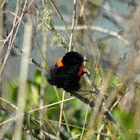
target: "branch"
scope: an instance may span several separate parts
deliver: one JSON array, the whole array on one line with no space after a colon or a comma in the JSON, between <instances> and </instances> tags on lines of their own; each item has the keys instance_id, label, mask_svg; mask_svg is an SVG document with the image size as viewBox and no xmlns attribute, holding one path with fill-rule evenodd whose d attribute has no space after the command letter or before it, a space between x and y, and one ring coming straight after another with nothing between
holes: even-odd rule
<instances>
[{"instance_id":1,"label":"branch","mask_svg":"<svg viewBox=\"0 0 140 140\"><path fill-rule=\"evenodd\" d=\"M107 34L113 37L115 37L120 40L124 42L125 45L129 46L129 41L125 39L120 35L119 34L118 32L109 30L101 27L96 26L88 25L88 27L85 25L81 25L83 26L75 26L74 30L87 30L88 29L97 31L103 33ZM58 30L62 30L62 31L66 29L62 26L56 26L54 27ZM68 29L71 30L72 30L71 26L68 26Z\"/></svg>"}]
</instances>

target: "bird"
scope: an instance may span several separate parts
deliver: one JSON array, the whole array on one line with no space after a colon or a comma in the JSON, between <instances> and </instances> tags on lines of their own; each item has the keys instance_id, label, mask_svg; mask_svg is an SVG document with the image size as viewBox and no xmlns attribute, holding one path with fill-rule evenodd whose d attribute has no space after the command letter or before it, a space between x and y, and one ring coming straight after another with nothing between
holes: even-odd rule
<instances>
[{"instance_id":1,"label":"bird","mask_svg":"<svg viewBox=\"0 0 140 140\"><path fill-rule=\"evenodd\" d=\"M79 90L81 86L80 85L80 81L81 77L84 73L83 68L83 63L84 59L82 55L78 52L74 51L69 51L71 52L68 52L62 57L57 60L56 64L49 69L47 75L47 79L48 83L52 85L57 86L57 88L62 88L66 91L68 92L77 91Z\"/></svg>"}]
</instances>

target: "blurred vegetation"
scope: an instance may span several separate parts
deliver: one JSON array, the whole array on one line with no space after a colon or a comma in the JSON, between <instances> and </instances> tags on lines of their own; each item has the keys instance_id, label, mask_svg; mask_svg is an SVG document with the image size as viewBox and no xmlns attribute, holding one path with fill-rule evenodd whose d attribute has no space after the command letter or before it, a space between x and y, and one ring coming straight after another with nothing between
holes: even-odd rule
<instances>
[{"instance_id":1,"label":"blurred vegetation","mask_svg":"<svg viewBox=\"0 0 140 140\"><path fill-rule=\"evenodd\" d=\"M120 54L112 51L116 49L116 47L126 47L118 45L120 40L124 43L125 38L115 31L111 31L107 34L103 33L100 36L96 28L94 32L93 32L88 29L88 24L94 25L99 19L103 18L104 23L103 26L110 23L108 28L114 27L120 29L118 25L118 17L114 23L115 12L115 10L110 9L112 15L108 14L106 12L102 13L105 5L105 1L101 2L97 0L77 1L77 9L73 8L74 4L70 2L70 17L68 14L66 21L61 17L61 14L65 16L65 11L61 11L61 7L65 2L67 7L68 6L66 2L62 1L54 1L50 0L46 2L44 1L38 2L34 0L29 2L26 6L26 1L20 1L20 4L15 0L18 13L16 16L16 10L12 8L11 12L14 18L9 22L8 15L5 15L4 32L4 39L7 39L7 43L3 44L8 48L10 46L9 40L13 40L13 42L18 44L18 46L22 46L22 44L17 42L23 42L23 35L24 25L27 21L29 16L34 24L32 42L33 47L31 51L38 45L38 48L34 55L32 53L33 58L37 60L37 55L39 54L41 60L40 65L45 68L50 64L55 65L53 63L56 59L52 52L53 49L57 54L67 52L70 46L68 42L71 39L74 50L78 51L89 60L83 65L88 74L91 83L91 86L84 75L81 79L81 91L77 91L80 96L96 103L98 99L103 97L104 103L110 111L115 121L115 123L105 118L103 105L102 105L96 115L96 108L92 108L78 99L73 97L71 93L65 93L63 89L59 89L49 84L46 80L46 75L45 75L34 67L35 71L34 73L29 69L33 74L33 77L27 79L27 83L25 91L26 95L25 109L23 114L21 114L24 118L22 128L22 140L39 139L44 139L81 140L121 140L125 139L130 140L139 140L140 136L139 117L140 113L139 108L139 98L140 88L139 83L135 83L133 77L127 78L129 75L134 75L135 72L131 71L133 69L127 69L127 72L123 71L120 75L118 68L118 66L122 59L120 57L116 60L116 56ZM16 78L11 73L10 78L6 75L10 74L8 73L2 75L4 85L1 91L2 95L0 98L0 139L14 139L15 124L17 121L16 111L20 110L17 105L19 90L19 78L18 74L16 72ZM60 25L70 19L67 25L73 20L72 11L74 14L74 9L76 12L77 16L75 20L77 25L84 25L87 27L79 31L75 29L71 34L66 27L64 29L67 34L59 31L55 25L55 22L59 19ZM125 95L130 92L134 93L135 99L121 103L122 99L127 99ZM5 35L8 27L13 30L13 34L9 37ZM3 3L7 2L3 11L5 12L8 8L10 1L3 1ZM95 89L97 89L98 95L90 92ZM115 39L110 41L113 37L119 38L117 44ZM4 57L1 58L4 59L6 55L5 51L3 51ZM103 27L99 32L105 32ZM130 88L132 82L135 87ZM19 17L14 22L15 16ZM17 37L13 37L16 33L17 28ZM10 64L9 59L7 65L7 68ZM116 44L114 48L110 44ZM18 28L18 23L22 24ZM107 0L107 4L111 3ZM22 22L18 19L22 18ZM57 45L55 49L53 45ZM49 58L51 60L48 65ZM128 106L129 110L125 110ZM119 0L117 4L121 3ZM106 42L107 38L110 40ZM62 48L57 47L61 45ZM128 5L128 2L124 3ZM46 50L43 47L45 46Z\"/></svg>"}]
</instances>

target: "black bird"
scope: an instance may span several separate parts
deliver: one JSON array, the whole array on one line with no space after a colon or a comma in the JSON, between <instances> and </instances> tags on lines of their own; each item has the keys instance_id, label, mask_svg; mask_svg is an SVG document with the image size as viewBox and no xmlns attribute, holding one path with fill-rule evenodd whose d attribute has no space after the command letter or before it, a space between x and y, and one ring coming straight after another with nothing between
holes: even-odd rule
<instances>
[{"instance_id":1,"label":"black bird","mask_svg":"<svg viewBox=\"0 0 140 140\"><path fill-rule=\"evenodd\" d=\"M47 81L52 85L54 85L58 87L58 88L62 88L67 91L69 92L76 91L80 89L80 79L84 72L83 70L83 66L82 64L84 60L82 55L77 52L67 52L63 57L58 59L55 66L51 67L47 74Z\"/></svg>"}]
</instances>

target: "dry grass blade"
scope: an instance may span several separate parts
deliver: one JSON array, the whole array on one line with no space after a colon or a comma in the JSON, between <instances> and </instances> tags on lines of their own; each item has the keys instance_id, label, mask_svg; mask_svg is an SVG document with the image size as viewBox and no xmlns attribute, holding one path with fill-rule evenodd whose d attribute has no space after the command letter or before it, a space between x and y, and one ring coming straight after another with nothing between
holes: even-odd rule
<instances>
[{"instance_id":1,"label":"dry grass blade","mask_svg":"<svg viewBox=\"0 0 140 140\"><path fill-rule=\"evenodd\" d=\"M43 106L44 107L37 108L29 111L26 113L30 113L29 114L43 109L46 108L56 105L62 103L62 102L63 101L59 101L57 102ZM7 120L2 122L1 124L0 122L0 126L1 126L15 120L19 117L25 115L24 113L22 114L18 115L20 116L13 117ZM72 98L65 99L63 102L65 102L75 99L75 97L70 97Z\"/></svg>"},{"instance_id":2,"label":"dry grass blade","mask_svg":"<svg viewBox=\"0 0 140 140\"><path fill-rule=\"evenodd\" d=\"M104 113L99 116L100 108L103 107L103 102L104 96L106 92L110 79L112 75L112 72L110 71L108 71L108 73L105 79L105 77L104 77L101 90L95 102L95 106L93 111L93 115L94 115L91 121L93 122L91 122L92 126L91 124L92 129L87 133L87 137L90 138L91 138L91 137L93 133L96 129L97 127L98 129L98 127L101 123L102 118L104 114Z\"/></svg>"},{"instance_id":3,"label":"dry grass blade","mask_svg":"<svg viewBox=\"0 0 140 140\"><path fill-rule=\"evenodd\" d=\"M66 91L63 91L62 100L61 99L62 102L60 108L59 122L58 130L57 134L58 140L60 137L60 131L62 123L62 116L63 112L64 102L63 102L65 98L65 95Z\"/></svg>"},{"instance_id":4,"label":"dry grass blade","mask_svg":"<svg viewBox=\"0 0 140 140\"><path fill-rule=\"evenodd\" d=\"M3 40L3 7L0 7L0 39L1 40ZM0 67L1 69L2 63L2 50L1 52L2 47L2 43L0 40ZM0 98L2 95L2 88L1 85L2 87L1 83L2 85L1 81L2 83L2 78L0 74ZM0 6L2 5L2 2L0 2Z\"/></svg>"},{"instance_id":5,"label":"dry grass blade","mask_svg":"<svg viewBox=\"0 0 140 140\"><path fill-rule=\"evenodd\" d=\"M41 108L44 104L44 98L43 98L45 94L45 85L43 81L42 81L41 85L40 98L39 105ZM40 137L43 138L44 138L43 131L43 117L45 113L43 110L40 110ZM47 35L44 35L43 38L42 48L43 56L46 56L45 53L46 55L46 49ZM41 62L43 63L43 67L45 67L46 63L46 61ZM44 77L44 73L42 71L42 79ZM47 57L43 58L45 59Z\"/></svg>"},{"instance_id":6,"label":"dry grass blade","mask_svg":"<svg viewBox=\"0 0 140 140\"><path fill-rule=\"evenodd\" d=\"M66 30L69 37L70 37L70 33L65 22L63 18L56 5L53 0L49 0L51 1L51 3L56 11L59 17L62 21Z\"/></svg>"},{"instance_id":7,"label":"dry grass blade","mask_svg":"<svg viewBox=\"0 0 140 140\"><path fill-rule=\"evenodd\" d=\"M84 139L83 138L84 133L86 125L87 118L89 110L90 109L88 105L87 107L85 117L84 124L82 130L81 137L80 135L80 140Z\"/></svg>"},{"instance_id":8,"label":"dry grass blade","mask_svg":"<svg viewBox=\"0 0 140 140\"><path fill-rule=\"evenodd\" d=\"M73 0L73 13L72 24L72 28L71 26L72 30L70 36L69 49L69 51L72 51L74 46L72 46L73 36L74 29L76 20L76 8L77 0Z\"/></svg>"},{"instance_id":9,"label":"dry grass blade","mask_svg":"<svg viewBox=\"0 0 140 140\"><path fill-rule=\"evenodd\" d=\"M29 18L28 16L27 23L25 25L24 39L23 48L25 51L25 55L22 56L21 63L20 77L19 81L19 85L18 100L17 105L19 109L20 107L20 111L17 110L16 113L17 117L18 116L23 113L24 113L25 106L26 102L26 88L27 80L28 68L28 64L26 60L27 59L29 58L31 45L32 28L32 23L30 19ZM20 140L22 136L22 128L23 118L25 117L21 116L17 119L17 120L14 133L14 139L16 140Z\"/></svg>"},{"instance_id":10,"label":"dry grass blade","mask_svg":"<svg viewBox=\"0 0 140 140\"><path fill-rule=\"evenodd\" d=\"M96 60L94 61L98 61L98 60L100 56L100 52L95 38L92 37L90 31L88 27L88 23L86 18L84 10L85 9L84 6L85 8L84 3L84 1L79 0L80 7L81 9L82 7L83 11L81 15L81 17L83 17L84 24L86 25L87 29L87 34L89 38L91 44L94 48L95 54L94 54L96 57L95 56Z\"/></svg>"},{"instance_id":11,"label":"dry grass blade","mask_svg":"<svg viewBox=\"0 0 140 140\"><path fill-rule=\"evenodd\" d=\"M24 11L26 7L27 1L28 0L26 0L23 7L21 16L20 17L18 21L17 22L17 17L19 16L17 16L19 9L19 1L17 2L17 6L15 14L16 15L13 22L13 27L10 34L8 36L6 40L10 40L9 43L9 44L6 55L5 54L5 58L3 62L2 66L0 70L0 75L1 75L5 65L8 59L9 55L11 51L11 49L13 45L13 43L16 37L20 24L22 19L24 15ZM4 41L3 46L5 43Z\"/></svg>"}]
</instances>

